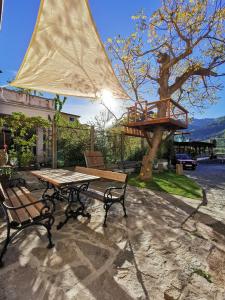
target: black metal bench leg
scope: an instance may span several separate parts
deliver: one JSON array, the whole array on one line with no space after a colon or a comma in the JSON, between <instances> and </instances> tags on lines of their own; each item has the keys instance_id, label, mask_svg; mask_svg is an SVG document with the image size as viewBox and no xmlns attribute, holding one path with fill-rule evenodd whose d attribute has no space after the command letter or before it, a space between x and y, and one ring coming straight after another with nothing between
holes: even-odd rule
<instances>
[{"instance_id":1,"label":"black metal bench leg","mask_svg":"<svg viewBox=\"0 0 225 300\"><path fill-rule=\"evenodd\" d=\"M47 247L49 249L53 248L54 246L54 242L53 244L52 239L51 228L54 223L54 217L52 216L50 216L47 223L45 227L46 227L47 231L47 232L49 243Z\"/></svg>"},{"instance_id":2,"label":"black metal bench leg","mask_svg":"<svg viewBox=\"0 0 225 300\"><path fill-rule=\"evenodd\" d=\"M125 204L125 199L122 199L122 202L120 202L123 208L124 213L124 217L127 217L126 209Z\"/></svg>"},{"instance_id":3,"label":"black metal bench leg","mask_svg":"<svg viewBox=\"0 0 225 300\"><path fill-rule=\"evenodd\" d=\"M105 212L105 214L103 226L106 227L107 227L107 224L106 224L108 212L111 206L111 205L104 204L104 207L103 205Z\"/></svg>"},{"instance_id":4,"label":"black metal bench leg","mask_svg":"<svg viewBox=\"0 0 225 300\"><path fill-rule=\"evenodd\" d=\"M7 231L7 236L4 242L4 245L0 254L0 268L3 267L4 263L3 265L3 260L2 260L5 253L6 253L8 245L9 245L11 239L10 238L10 228L8 224Z\"/></svg>"}]
</instances>

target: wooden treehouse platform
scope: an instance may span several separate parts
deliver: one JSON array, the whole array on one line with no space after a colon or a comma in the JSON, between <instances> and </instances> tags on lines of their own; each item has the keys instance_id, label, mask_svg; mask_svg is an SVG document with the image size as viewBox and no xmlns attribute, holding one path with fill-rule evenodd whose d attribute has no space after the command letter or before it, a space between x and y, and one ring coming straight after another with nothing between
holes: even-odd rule
<instances>
[{"instance_id":1,"label":"wooden treehouse platform","mask_svg":"<svg viewBox=\"0 0 225 300\"><path fill-rule=\"evenodd\" d=\"M144 101L136 102L134 106L128 108L127 121L124 125L124 134L132 136L145 137L144 131L152 131L156 126L161 125L164 129L169 131L174 130L186 129L188 126L188 111L182 106L171 99L166 99L160 101L150 102Z\"/></svg>"},{"instance_id":2,"label":"wooden treehouse platform","mask_svg":"<svg viewBox=\"0 0 225 300\"><path fill-rule=\"evenodd\" d=\"M124 134L129 136L140 137L144 138L145 136L144 131L142 130L130 127L124 126L123 130Z\"/></svg>"}]
</instances>

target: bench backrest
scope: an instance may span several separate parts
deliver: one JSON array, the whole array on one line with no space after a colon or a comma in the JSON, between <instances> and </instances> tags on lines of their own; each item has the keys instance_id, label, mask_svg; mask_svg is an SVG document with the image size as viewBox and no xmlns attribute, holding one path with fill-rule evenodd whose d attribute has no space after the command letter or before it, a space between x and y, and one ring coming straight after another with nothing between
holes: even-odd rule
<instances>
[{"instance_id":1,"label":"bench backrest","mask_svg":"<svg viewBox=\"0 0 225 300\"><path fill-rule=\"evenodd\" d=\"M0 184L0 202L4 202L7 198L6 194L3 187L1 183Z\"/></svg>"},{"instance_id":2,"label":"bench backrest","mask_svg":"<svg viewBox=\"0 0 225 300\"><path fill-rule=\"evenodd\" d=\"M77 166L75 168L76 173L77 172L78 172L90 175L98 176L104 179L106 179L120 182L125 183L126 183L127 179L127 174L123 173L108 171L96 169L90 168L88 168Z\"/></svg>"},{"instance_id":3,"label":"bench backrest","mask_svg":"<svg viewBox=\"0 0 225 300\"><path fill-rule=\"evenodd\" d=\"M103 155L102 152L98 151L85 151L84 154L86 164L87 168L104 169L102 170L106 169L106 168Z\"/></svg>"}]
</instances>

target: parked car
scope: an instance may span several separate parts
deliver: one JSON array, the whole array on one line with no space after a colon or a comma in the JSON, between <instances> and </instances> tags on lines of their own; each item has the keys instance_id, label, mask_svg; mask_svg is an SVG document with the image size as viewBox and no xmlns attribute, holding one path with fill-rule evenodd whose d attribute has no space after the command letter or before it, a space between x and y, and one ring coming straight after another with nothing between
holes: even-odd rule
<instances>
[{"instance_id":1,"label":"parked car","mask_svg":"<svg viewBox=\"0 0 225 300\"><path fill-rule=\"evenodd\" d=\"M184 153L182 154L176 154L176 155L173 161L172 162L173 165L179 164L183 164L183 168L186 169L192 168L190 169L195 170L197 166L197 161L191 158L188 154Z\"/></svg>"}]
</instances>

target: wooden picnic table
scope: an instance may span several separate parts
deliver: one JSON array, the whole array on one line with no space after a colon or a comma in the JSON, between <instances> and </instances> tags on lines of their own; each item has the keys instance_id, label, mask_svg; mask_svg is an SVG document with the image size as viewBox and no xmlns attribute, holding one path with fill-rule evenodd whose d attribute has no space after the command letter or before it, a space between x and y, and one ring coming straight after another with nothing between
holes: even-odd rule
<instances>
[{"instance_id":1,"label":"wooden picnic table","mask_svg":"<svg viewBox=\"0 0 225 300\"><path fill-rule=\"evenodd\" d=\"M92 175L85 174L78 172L61 169L42 169L44 170L32 171L31 170L31 174L37 177L42 182L46 183L46 188L43 194L44 197L50 189L55 190L51 196L53 201L56 199L65 199L68 201L68 205L65 211L66 219L58 224L57 229L61 229L63 225L67 223L70 218L77 218L79 215L90 218L91 216L90 214L85 212L85 207L80 198L80 192L88 189L89 183L96 180L100 179L100 177ZM75 210L71 207L75 204L81 205Z\"/></svg>"}]
</instances>

